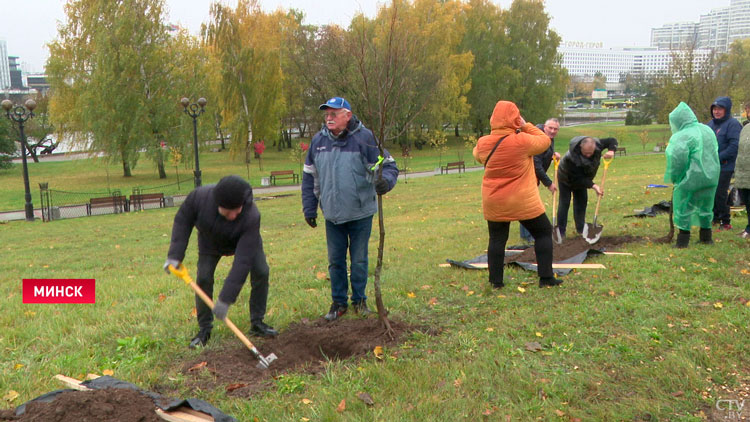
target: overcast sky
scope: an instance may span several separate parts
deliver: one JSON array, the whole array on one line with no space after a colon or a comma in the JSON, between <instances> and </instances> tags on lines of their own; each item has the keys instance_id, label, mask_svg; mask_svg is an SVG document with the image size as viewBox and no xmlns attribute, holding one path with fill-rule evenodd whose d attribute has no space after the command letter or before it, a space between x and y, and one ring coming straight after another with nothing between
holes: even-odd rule
<instances>
[{"instance_id":1,"label":"overcast sky","mask_svg":"<svg viewBox=\"0 0 750 422\"><path fill-rule=\"evenodd\" d=\"M707 14L713 8L727 7L729 0L612 0L546 0L546 9L551 18L551 25L566 41L603 42L605 47L649 46L651 28L677 22L698 22L701 14ZM27 71L42 71L48 55L46 44L57 37L57 24L64 20L63 0L0 0L0 39L6 40L9 56L19 56ZM370 17L374 16L381 1L373 0L259 0L263 9L269 11L279 8L294 8L305 12L307 23L319 25L329 23L347 26L354 14L360 11ZM179 24L197 36L201 24L207 20L209 7L213 0L166 0L169 11L169 22ZM507 9L513 0L492 0ZM220 0L225 4L235 7L237 0Z\"/></svg>"}]
</instances>

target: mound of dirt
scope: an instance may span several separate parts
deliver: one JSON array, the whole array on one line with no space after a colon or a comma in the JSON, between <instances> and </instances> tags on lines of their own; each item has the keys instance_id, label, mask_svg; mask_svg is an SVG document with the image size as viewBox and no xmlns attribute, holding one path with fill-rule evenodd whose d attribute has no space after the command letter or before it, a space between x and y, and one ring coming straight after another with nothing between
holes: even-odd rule
<instances>
[{"instance_id":1,"label":"mound of dirt","mask_svg":"<svg viewBox=\"0 0 750 422\"><path fill-rule=\"evenodd\" d=\"M187 377L189 386L198 389L207 389L224 388L230 396L249 397L261 390L267 388L274 377L287 372L317 373L323 370L327 361L339 360L371 354L376 346L387 347L402 343L408 333L418 329L402 322L389 319L395 334L393 340L385 333L376 314L367 318L347 317L331 322L321 319L313 321L304 320L300 323L291 325L277 337L268 339L251 339L264 358L273 353L278 357L271 364L268 370L256 368L258 361L247 348L238 341L236 346L219 349L209 349L200 354L195 360L185 363L182 367L182 371Z\"/></svg>"},{"instance_id":2,"label":"mound of dirt","mask_svg":"<svg viewBox=\"0 0 750 422\"><path fill-rule=\"evenodd\" d=\"M589 244L583 237L568 238L564 239L562 244L557 244L553 242L553 262L559 262L577 255L587 250L592 249L611 251L615 251L624 244L643 241L643 237L625 235L627 236L602 236L595 244ZM530 247L519 254L505 257L505 263L519 262L536 263L536 258L534 248Z\"/></svg>"},{"instance_id":3,"label":"mound of dirt","mask_svg":"<svg viewBox=\"0 0 750 422\"><path fill-rule=\"evenodd\" d=\"M131 422L164 422L155 412L156 406L151 398L135 390L112 388L99 390L83 391L66 391L59 394L50 402L32 401L26 404L25 413L16 418L14 410L0 411L0 420L22 422L93 422L108 421Z\"/></svg>"}]
</instances>

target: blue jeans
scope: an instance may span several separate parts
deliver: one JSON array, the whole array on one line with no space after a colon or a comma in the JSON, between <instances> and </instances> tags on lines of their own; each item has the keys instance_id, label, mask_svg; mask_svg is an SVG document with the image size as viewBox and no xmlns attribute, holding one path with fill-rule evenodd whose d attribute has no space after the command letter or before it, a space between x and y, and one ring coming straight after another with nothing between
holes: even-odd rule
<instances>
[{"instance_id":1,"label":"blue jeans","mask_svg":"<svg viewBox=\"0 0 750 422\"><path fill-rule=\"evenodd\" d=\"M326 232L329 267L329 274L331 282L332 298L334 302L345 305L348 303L347 297L349 285L347 278L347 250L351 259L351 287L352 291L351 298L352 303L358 303L366 299L365 291L367 282L368 270L368 244L371 233L373 216L340 224L334 224L326 219Z\"/></svg>"}]
</instances>

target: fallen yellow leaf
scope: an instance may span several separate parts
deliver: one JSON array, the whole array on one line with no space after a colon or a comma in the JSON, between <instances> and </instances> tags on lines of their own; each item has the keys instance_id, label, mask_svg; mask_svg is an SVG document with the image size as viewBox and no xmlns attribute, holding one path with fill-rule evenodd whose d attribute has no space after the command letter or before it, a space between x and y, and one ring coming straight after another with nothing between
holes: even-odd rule
<instances>
[{"instance_id":1,"label":"fallen yellow leaf","mask_svg":"<svg viewBox=\"0 0 750 422\"><path fill-rule=\"evenodd\" d=\"M467 294L467 296L470 296L474 294L476 292L472 291L468 291Z\"/></svg>"},{"instance_id":2,"label":"fallen yellow leaf","mask_svg":"<svg viewBox=\"0 0 750 422\"><path fill-rule=\"evenodd\" d=\"M17 370L18 370L24 367L24 365L19 363L20 364L15 364L14 369Z\"/></svg>"},{"instance_id":3,"label":"fallen yellow leaf","mask_svg":"<svg viewBox=\"0 0 750 422\"><path fill-rule=\"evenodd\" d=\"M717 309L719 309L723 308L723 304L721 302L717 302L713 304L713 307Z\"/></svg>"},{"instance_id":4,"label":"fallen yellow leaf","mask_svg":"<svg viewBox=\"0 0 750 422\"><path fill-rule=\"evenodd\" d=\"M384 352L382 346L376 346L373 350L374 355L379 359L383 359Z\"/></svg>"},{"instance_id":5,"label":"fallen yellow leaf","mask_svg":"<svg viewBox=\"0 0 750 422\"><path fill-rule=\"evenodd\" d=\"M318 272L316 273L316 277L318 280L322 280L326 278L327 276L328 275L324 272Z\"/></svg>"},{"instance_id":6,"label":"fallen yellow leaf","mask_svg":"<svg viewBox=\"0 0 750 422\"><path fill-rule=\"evenodd\" d=\"M555 410L555 413L560 417L564 416L566 414L563 411L559 410Z\"/></svg>"},{"instance_id":7,"label":"fallen yellow leaf","mask_svg":"<svg viewBox=\"0 0 750 422\"><path fill-rule=\"evenodd\" d=\"M302 403L308 405L312 404L313 402L310 400L306 398L304 398L303 400L302 398Z\"/></svg>"},{"instance_id":8,"label":"fallen yellow leaf","mask_svg":"<svg viewBox=\"0 0 750 422\"><path fill-rule=\"evenodd\" d=\"M415 298L416 296L413 292L409 292L408 294L407 292L407 297L410 298Z\"/></svg>"},{"instance_id":9,"label":"fallen yellow leaf","mask_svg":"<svg viewBox=\"0 0 750 422\"><path fill-rule=\"evenodd\" d=\"M338 406L337 406L336 410L338 413L342 413L345 410L346 406L345 399L342 399Z\"/></svg>"},{"instance_id":10,"label":"fallen yellow leaf","mask_svg":"<svg viewBox=\"0 0 750 422\"><path fill-rule=\"evenodd\" d=\"M712 263L717 263L717 260L712 257L709 257L708 261Z\"/></svg>"},{"instance_id":11,"label":"fallen yellow leaf","mask_svg":"<svg viewBox=\"0 0 750 422\"><path fill-rule=\"evenodd\" d=\"M522 287L518 286L520 287L517 287L517 290L522 293L525 293L526 289Z\"/></svg>"},{"instance_id":12,"label":"fallen yellow leaf","mask_svg":"<svg viewBox=\"0 0 750 422\"><path fill-rule=\"evenodd\" d=\"M497 295L497 298L504 298L507 296L500 294L502 295Z\"/></svg>"},{"instance_id":13,"label":"fallen yellow leaf","mask_svg":"<svg viewBox=\"0 0 750 422\"><path fill-rule=\"evenodd\" d=\"M102 373L103 375L110 376L114 375L114 371L110 369L106 369L102 371Z\"/></svg>"},{"instance_id":14,"label":"fallen yellow leaf","mask_svg":"<svg viewBox=\"0 0 750 422\"><path fill-rule=\"evenodd\" d=\"M301 417L300 420L302 422L309 422L310 420L310 419L305 417Z\"/></svg>"},{"instance_id":15,"label":"fallen yellow leaf","mask_svg":"<svg viewBox=\"0 0 750 422\"><path fill-rule=\"evenodd\" d=\"M3 396L3 400L10 402L14 401L15 399L19 397L19 393L14 390L10 390L8 393Z\"/></svg>"},{"instance_id":16,"label":"fallen yellow leaf","mask_svg":"<svg viewBox=\"0 0 750 422\"><path fill-rule=\"evenodd\" d=\"M488 332L493 332L494 330L494 328L492 327L487 327L486 330Z\"/></svg>"},{"instance_id":17,"label":"fallen yellow leaf","mask_svg":"<svg viewBox=\"0 0 750 422\"><path fill-rule=\"evenodd\" d=\"M742 269L741 272L743 274L750 274L750 270L746 269Z\"/></svg>"},{"instance_id":18,"label":"fallen yellow leaf","mask_svg":"<svg viewBox=\"0 0 750 422\"><path fill-rule=\"evenodd\" d=\"M433 306L437 304L438 302L437 298L435 296L428 301L428 305Z\"/></svg>"},{"instance_id":19,"label":"fallen yellow leaf","mask_svg":"<svg viewBox=\"0 0 750 422\"><path fill-rule=\"evenodd\" d=\"M541 332L536 332L535 334L536 336L542 338L540 337L544 337L543 336Z\"/></svg>"}]
</instances>

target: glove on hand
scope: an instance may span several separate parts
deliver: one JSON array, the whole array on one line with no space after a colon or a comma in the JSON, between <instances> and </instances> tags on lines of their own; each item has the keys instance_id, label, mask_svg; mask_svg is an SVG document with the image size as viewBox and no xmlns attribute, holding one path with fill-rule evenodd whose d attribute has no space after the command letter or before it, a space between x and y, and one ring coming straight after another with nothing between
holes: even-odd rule
<instances>
[{"instance_id":1,"label":"glove on hand","mask_svg":"<svg viewBox=\"0 0 750 422\"><path fill-rule=\"evenodd\" d=\"M219 299L214 304L213 312L215 316L219 319L223 320L227 317L228 309L230 305L224 302Z\"/></svg>"},{"instance_id":2,"label":"glove on hand","mask_svg":"<svg viewBox=\"0 0 750 422\"><path fill-rule=\"evenodd\" d=\"M389 190L389 186L386 180L381 178L375 182L375 190L378 195L382 195L386 194Z\"/></svg>"},{"instance_id":3,"label":"glove on hand","mask_svg":"<svg viewBox=\"0 0 750 422\"><path fill-rule=\"evenodd\" d=\"M313 228L317 227L316 218L317 217L305 217L305 220L309 226Z\"/></svg>"},{"instance_id":4,"label":"glove on hand","mask_svg":"<svg viewBox=\"0 0 750 422\"><path fill-rule=\"evenodd\" d=\"M176 269L178 269L181 263L180 261L173 259L168 258L165 262L163 266L164 271L168 274L172 274L171 273L169 269L169 265L171 265Z\"/></svg>"}]
</instances>

